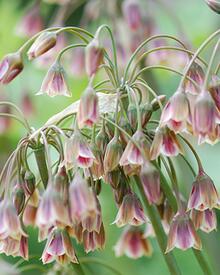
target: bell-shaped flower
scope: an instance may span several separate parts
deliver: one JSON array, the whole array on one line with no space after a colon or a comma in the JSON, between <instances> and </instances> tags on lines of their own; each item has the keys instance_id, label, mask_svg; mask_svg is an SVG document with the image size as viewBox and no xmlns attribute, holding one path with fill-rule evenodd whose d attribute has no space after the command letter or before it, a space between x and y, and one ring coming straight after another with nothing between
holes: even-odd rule
<instances>
[{"instance_id":1,"label":"bell-shaped flower","mask_svg":"<svg viewBox=\"0 0 220 275\"><path fill-rule=\"evenodd\" d=\"M121 157L123 152L123 149L122 145L119 140L118 137L114 136L110 142L108 144L106 148L104 159L104 168L105 174L114 170L118 167L119 163Z\"/></svg>"},{"instance_id":2,"label":"bell-shaped flower","mask_svg":"<svg viewBox=\"0 0 220 275\"><path fill-rule=\"evenodd\" d=\"M105 232L103 223L102 222L99 232L95 231L92 231L90 232L86 230L83 232L83 243L86 254L87 253L91 251L93 251L97 249L103 249L105 245Z\"/></svg>"},{"instance_id":3,"label":"bell-shaped flower","mask_svg":"<svg viewBox=\"0 0 220 275\"><path fill-rule=\"evenodd\" d=\"M194 85L192 81L190 80L192 80L197 83L199 87L203 87L202 86L204 82L205 75L203 70L201 66L198 63L194 62L190 68L187 74L187 75L189 78L187 79L186 77L183 88L185 92L193 95L197 95L200 93L201 89Z\"/></svg>"},{"instance_id":4,"label":"bell-shaped flower","mask_svg":"<svg viewBox=\"0 0 220 275\"><path fill-rule=\"evenodd\" d=\"M219 116L215 103L210 94L208 91L202 91L198 96L195 103L193 117L193 122L192 120L194 134L199 137L203 138L207 137L211 135L215 132L216 124L219 120Z\"/></svg>"},{"instance_id":5,"label":"bell-shaped flower","mask_svg":"<svg viewBox=\"0 0 220 275\"><path fill-rule=\"evenodd\" d=\"M167 156L176 156L180 153L182 153L182 148L174 132L170 130L166 127L162 127L164 128L157 128L155 132L155 136L151 146L150 153L150 158L153 160L157 158L160 154Z\"/></svg>"},{"instance_id":6,"label":"bell-shaped flower","mask_svg":"<svg viewBox=\"0 0 220 275\"><path fill-rule=\"evenodd\" d=\"M140 28L142 24L141 12L141 8L140 5L137 0L124 0L122 6L123 15L128 25L131 30L136 30Z\"/></svg>"},{"instance_id":7,"label":"bell-shaped flower","mask_svg":"<svg viewBox=\"0 0 220 275\"><path fill-rule=\"evenodd\" d=\"M55 228L56 229L53 229L49 236L42 255L42 260L43 264L51 263L52 262L56 260L59 263L63 265L71 262L72 263L78 263L78 261L69 235L66 230L62 230L62 231Z\"/></svg>"},{"instance_id":8,"label":"bell-shaped flower","mask_svg":"<svg viewBox=\"0 0 220 275\"><path fill-rule=\"evenodd\" d=\"M15 207L11 202L4 199L0 204L0 240L4 239L8 237L19 240L21 235L26 236L26 234L23 230Z\"/></svg>"},{"instance_id":9,"label":"bell-shaped flower","mask_svg":"<svg viewBox=\"0 0 220 275\"><path fill-rule=\"evenodd\" d=\"M17 53L12 53L5 56L0 63L0 83L5 84L7 84L13 80L23 69L24 65L23 64L22 56L20 52L15 52Z\"/></svg>"},{"instance_id":10,"label":"bell-shaped flower","mask_svg":"<svg viewBox=\"0 0 220 275\"><path fill-rule=\"evenodd\" d=\"M48 186L42 197L37 211L36 218L36 225L40 228L48 228L55 225L63 227L70 225L70 219L67 206L66 205L63 198L62 199L61 195L56 189L53 182L48 184Z\"/></svg>"},{"instance_id":11,"label":"bell-shaped flower","mask_svg":"<svg viewBox=\"0 0 220 275\"><path fill-rule=\"evenodd\" d=\"M57 38L57 34L54 32L44 31L46 32L41 33L34 42L28 51L27 55L30 60L42 55L52 48L56 45Z\"/></svg>"},{"instance_id":12,"label":"bell-shaped flower","mask_svg":"<svg viewBox=\"0 0 220 275\"><path fill-rule=\"evenodd\" d=\"M85 62L86 72L90 77L97 72L99 66L103 61L104 50L100 45L100 43L98 37L95 37L87 46L85 52Z\"/></svg>"},{"instance_id":13,"label":"bell-shaped flower","mask_svg":"<svg viewBox=\"0 0 220 275\"><path fill-rule=\"evenodd\" d=\"M93 123L97 123L99 118L99 114L98 97L94 89L90 86L88 86L83 93L80 99L80 102L78 111L77 116L77 120L79 128L82 128L86 126L91 127L95 124Z\"/></svg>"},{"instance_id":14,"label":"bell-shaped flower","mask_svg":"<svg viewBox=\"0 0 220 275\"><path fill-rule=\"evenodd\" d=\"M220 79L217 75L213 75L210 83L209 84L208 90L210 93L213 99L218 110L220 111Z\"/></svg>"},{"instance_id":15,"label":"bell-shaped flower","mask_svg":"<svg viewBox=\"0 0 220 275\"><path fill-rule=\"evenodd\" d=\"M201 241L196 231L192 221L190 219L188 214L184 212L180 213L178 212L174 217L171 224L168 236L168 240L167 244L166 253L170 252L172 250L176 247L182 250L186 250L190 248L194 248L200 250L201 250L202 246Z\"/></svg>"},{"instance_id":16,"label":"bell-shaped flower","mask_svg":"<svg viewBox=\"0 0 220 275\"><path fill-rule=\"evenodd\" d=\"M152 254L152 247L148 239L144 237L144 234L141 229L137 228L133 228L129 226L123 232L118 241L114 247L114 250L117 258L125 254L126 256L130 258L135 259L139 258L143 256L151 256Z\"/></svg>"},{"instance_id":17,"label":"bell-shaped flower","mask_svg":"<svg viewBox=\"0 0 220 275\"><path fill-rule=\"evenodd\" d=\"M116 224L119 227L129 224L134 226L138 226L142 224L146 223L147 219L144 213L144 211L141 203L138 197L133 193L128 193L128 194L124 196L123 200L120 206L115 220L112 224Z\"/></svg>"},{"instance_id":18,"label":"bell-shaped flower","mask_svg":"<svg viewBox=\"0 0 220 275\"><path fill-rule=\"evenodd\" d=\"M71 92L69 90L67 83L66 74L64 69L60 62L56 61L55 62L52 66L51 66L46 75L41 86L40 90L37 94L37 95L46 94L51 97L58 96L60 95L69 97L71 96Z\"/></svg>"},{"instance_id":19,"label":"bell-shaped flower","mask_svg":"<svg viewBox=\"0 0 220 275\"><path fill-rule=\"evenodd\" d=\"M200 229L206 233L210 233L212 231L217 229L217 220L215 211L212 209L207 209L203 211L193 210L195 209L193 209L190 214L192 220L196 229Z\"/></svg>"},{"instance_id":20,"label":"bell-shaped flower","mask_svg":"<svg viewBox=\"0 0 220 275\"><path fill-rule=\"evenodd\" d=\"M88 168L92 166L94 161L95 161L95 157L93 153L85 139L83 137L77 129L76 131L71 137L66 140L64 150L64 161L63 163L68 171L70 169L75 165L77 167L84 168Z\"/></svg>"},{"instance_id":21,"label":"bell-shaped flower","mask_svg":"<svg viewBox=\"0 0 220 275\"><path fill-rule=\"evenodd\" d=\"M201 171L197 177L194 183L193 183L191 192L189 197L188 204L188 210L193 209L200 210L198 211L203 211L207 209L218 208L219 195L211 178L202 171Z\"/></svg>"},{"instance_id":22,"label":"bell-shaped flower","mask_svg":"<svg viewBox=\"0 0 220 275\"><path fill-rule=\"evenodd\" d=\"M172 130L175 132L180 132L186 129L186 124L189 114L189 103L186 94L179 88L169 100L165 107L164 107L160 120L160 126L162 127L166 125Z\"/></svg>"},{"instance_id":23,"label":"bell-shaped flower","mask_svg":"<svg viewBox=\"0 0 220 275\"><path fill-rule=\"evenodd\" d=\"M138 165L140 166L149 159L149 147L146 139L142 131L138 130L137 130L132 137L132 138L128 143L123 153L119 163L121 166L130 165Z\"/></svg>"},{"instance_id":24,"label":"bell-shaped flower","mask_svg":"<svg viewBox=\"0 0 220 275\"><path fill-rule=\"evenodd\" d=\"M150 204L157 204L161 202L162 196L160 185L160 175L158 170L150 163L145 163L142 167L140 173L140 177L143 187L145 194Z\"/></svg>"}]
</instances>

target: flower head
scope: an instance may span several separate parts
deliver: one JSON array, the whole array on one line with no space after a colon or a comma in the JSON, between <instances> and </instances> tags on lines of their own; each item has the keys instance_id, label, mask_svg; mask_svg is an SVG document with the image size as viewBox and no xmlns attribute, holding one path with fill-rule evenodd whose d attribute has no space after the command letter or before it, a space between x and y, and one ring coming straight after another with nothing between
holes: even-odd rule
<instances>
[{"instance_id":1,"label":"flower head","mask_svg":"<svg viewBox=\"0 0 220 275\"><path fill-rule=\"evenodd\" d=\"M50 68L45 77L41 86L40 90L37 94L37 95L46 94L52 97L59 95L61 95L69 97L71 96L67 83L66 74L63 67L61 66L60 62L56 61Z\"/></svg>"},{"instance_id":2,"label":"flower head","mask_svg":"<svg viewBox=\"0 0 220 275\"><path fill-rule=\"evenodd\" d=\"M219 198L218 193L213 182L209 176L207 175L202 171L197 177L195 182L193 184L190 196L188 202L188 209L195 209L201 211L203 211L207 209L211 209L217 207L218 207L218 202Z\"/></svg>"},{"instance_id":3,"label":"flower head","mask_svg":"<svg viewBox=\"0 0 220 275\"><path fill-rule=\"evenodd\" d=\"M193 248L201 250L202 244L201 246L201 241L199 237L196 232L195 228L191 220L190 219L188 214L184 213L177 213L174 217L172 222L170 228L168 236L168 241L167 245L166 252L167 253L174 249L174 247L176 247L182 250L186 250L193 247Z\"/></svg>"},{"instance_id":4,"label":"flower head","mask_svg":"<svg viewBox=\"0 0 220 275\"><path fill-rule=\"evenodd\" d=\"M91 127L95 122L96 124L99 118L99 114L98 97L94 89L90 86L88 86L83 93L81 97L78 111L77 115L77 119L79 127L79 128L83 128L85 126Z\"/></svg>"},{"instance_id":5,"label":"flower head","mask_svg":"<svg viewBox=\"0 0 220 275\"><path fill-rule=\"evenodd\" d=\"M71 262L74 263L78 263L78 261L73 247L69 235L66 230L62 230L62 231L55 228L51 231L51 232L49 236L44 250L42 256L42 260L43 264L51 263L55 260L61 264L66 264Z\"/></svg>"},{"instance_id":6,"label":"flower head","mask_svg":"<svg viewBox=\"0 0 220 275\"><path fill-rule=\"evenodd\" d=\"M118 213L114 222L118 227L121 227L127 224L134 225L132 226L137 226L142 224L146 222L146 217L144 213L143 208L139 199L134 193L128 193L128 194L124 196L122 203L118 211Z\"/></svg>"},{"instance_id":7,"label":"flower head","mask_svg":"<svg viewBox=\"0 0 220 275\"><path fill-rule=\"evenodd\" d=\"M57 34L54 32L44 31L46 32L44 32L38 36L38 37L34 42L28 51L28 57L30 60L42 55L43 54L45 53L56 45L57 38Z\"/></svg>"},{"instance_id":8,"label":"flower head","mask_svg":"<svg viewBox=\"0 0 220 275\"><path fill-rule=\"evenodd\" d=\"M1 62L0 65L0 83L4 84L8 84L10 82L23 70L23 62L22 57L20 52L15 52L17 53L12 53L5 56Z\"/></svg>"},{"instance_id":9,"label":"flower head","mask_svg":"<svg viewBox=\"0 0 220 275\"><path fill-rule=\"evenodd\" d=\"M175 156L182 152L182 148L174 132L170 130L166 127L162 127L164 128L157 128L155 134L155 136L153 142L151 146L150 153L150 158L153 160L157 158L160 154L162 154L166 156Z\"/></svg>"},{"instance_id":10,"label":"flower head","mask_svg":"<svg viewBox=\"0 0 220 275\"><path fill-rule=\"evenodd\" d=\"M152 248L150 243L148 239L144 237L144 235L142 231L138 228L133 228L129 226L125 229L120 237L120 238L114 247L114 250L117 257L121 256L124 254L130 258L135 259L139 258L143 256L151 256L152 254Z\"/></svg>"}]
</instances>

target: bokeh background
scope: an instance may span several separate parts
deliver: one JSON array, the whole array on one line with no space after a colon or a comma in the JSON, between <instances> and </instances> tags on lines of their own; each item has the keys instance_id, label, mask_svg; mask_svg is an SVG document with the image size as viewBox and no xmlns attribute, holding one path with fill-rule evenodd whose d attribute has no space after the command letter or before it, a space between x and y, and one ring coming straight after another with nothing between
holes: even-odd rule
<instances>
[{"instance_id":1,"label":"bokeh background","mask_svg":"<svg viewBox=\"0 0 220 275\"><path fill-rule=\"evenodd\" d=\"M150 0L143 0L146 5L146 15L153 19L157 27L157 33L176 35L190 44L192 49L196 49L208 35L220 27L220 17L208 8L204 0L168 0L161 1L168 5L168 9L156 1ZM44 76L50 64L43 67L35 63L28 63L22 75L6 87L0 85L0 99L12 101L24 110L29 121L34 128L38 128L54 114L60 111L78 98L87 84L87 80L85 76L78 77L69 70L68 74L70 87L72 94L72 98L50 98L46 96L34 96L39 90ZM169 274L155 240L152 241L154 251L152 258L142 258L138 260L132 260L125 257L115 258L113 248L122 230L111 224L117 212L109 186L105 185L100 198L103 210L107 241L105 250L89 254L89 256L96 257L115 267L123 274L130 275L165 275ZM0 0L0 57L9 52L14 51L26 40L19 36L18 25L21 20L34 1L28 0ZM4 122L0 117L0 165L1 168L10 152L16 145L25 132L19 124L13 121ZM219 172L220 162L220 148L218 144L213 147L209 145L203 145L197 148L207 173L212 177L220 192L220 176ZM220 275L220 234L218 231L208 235L209 242L206 242L207 237L202 235L204 240L205 254L207 258L213 265L213 275ZM192 251L183 252L176 250L175 254L184 275L203 274L194 258ZM170 95L175 91L179 78L163 72L164 73L154 73L153 77L156 79L158 93ZM179 168L179 180L182 190L187 194L193 179L181 160L176 159L176 164ZM61 7L55 4L41 2L41 14L44 19L45 26L49 25ZM32 264L40 264L36 257L40 257L44 245L37 243L37 233L32 229L30 240L30 253L33 257ZM64 24L69 25L79 25L85 8L86 1L82 1L81 5L77 8ZM87 26L88 30L95 32L96 27L102 23L112 23L104 11L96 19ZM113 273L94 263L86 274L109 275ZM43 270L39 270L34 268L20 274L43 274ZM19 259L2 256L2 257L14 265ZM80 255L85 256L81 248L77 246ZM180 33L177 27L179 23L183 33ZM109 2L113 0L101 0L103 6L103 2ZM71 62L76 62L73 57ZM204 56L208 56L208 50Z\"/></svg>"}]
</instances>

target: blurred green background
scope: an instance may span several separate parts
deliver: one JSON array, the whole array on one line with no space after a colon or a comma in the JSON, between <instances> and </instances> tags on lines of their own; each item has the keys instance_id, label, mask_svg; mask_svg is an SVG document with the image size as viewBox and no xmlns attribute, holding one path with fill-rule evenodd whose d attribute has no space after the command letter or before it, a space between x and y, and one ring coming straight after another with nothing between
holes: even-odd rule
<instances>
[{"instance_id":1,"label":"blurred green background","mask_svg":"<svg viewBox=\"0 0 220 275\"><path fill-rule=\"evenodd\" d=\"M66 106L78 98L85 87L88 79L75 77L69 73L70 87L73 95L70 99L62 98L50 98L46 96L34 96L39 89L46 71L38 68L31 63L28 63L22 75L6 87L0 87L0 93L19 106L21 106L21 93L28 92L34 103L35 112L28 118L34 128L38 128L52 115L61 110ZM102 260L118 269L122 274L131 275L135 274L140 275L165 275L169 274L155 240L152 240L154 250L152 258L142 258L138 260L132 260L125 257L115 258L114 253L112 248L116 242L122 230L111 224L115 217L117 209L116 209L109 186L105 185L100 199L102 206L105 224L107 241L105 250L89 254ZM166 1L171 5L176 16L180 21L186 34L194 49L198 47L207 36L220 27L220 17L210 10L203 0L177 0L175 1ZM31 1L4 0L0 0L0 57L9 52L16 50L25 40L17 36L15 30L17 22L24 12L23 7ZM213 147L209 145L203 145L197 148L205 167L206 171L213 179L220 191L220 179L219 170L220 160L219 156L220 148L218 144ZM14 121L11 126L5 133L0 136L0 166L4 163L5 159L16 145L19 140L25 133L23 129ZM157 6L151 15L157 22L160 33L177 35L176 26L168 12L164 9ZM183 252L179 251L174 251L184 275L203 274L194 258L192 251ZM209 245L205 242L207 250L206 256L211 262L215 259L215 265L218 266L218 270L213 271L213 275L220 275L220 261L218 260L220 253L220 233L210 233L205 239L209 239ZM159 73L154 75L158 78L159 90L160 93L170 94L174 92L177 86L178 78L165 73ZM188 192L193 179L183 163L177 159L176 164L180 167L179 172L179 177L182 189ZM38 244L36 232L32 230L30 240L30 254L40 256L43 248L42 244ZM109 275L113 273L97 265L89 265L94 273L92 274ZM46 19L52 8L47 6L49 5L44 4L42 11ZM21 274L38 274L42 271L36 270L30 270ZM10 258L9 261L14 263L19 260ZM80 255L84 255L81 249L77 246ZM214 252L209 251L210 246ZM104 18L100 22L105 22ZM39 262L34 260L35 263Z\"/></svg>"}]
</instances>

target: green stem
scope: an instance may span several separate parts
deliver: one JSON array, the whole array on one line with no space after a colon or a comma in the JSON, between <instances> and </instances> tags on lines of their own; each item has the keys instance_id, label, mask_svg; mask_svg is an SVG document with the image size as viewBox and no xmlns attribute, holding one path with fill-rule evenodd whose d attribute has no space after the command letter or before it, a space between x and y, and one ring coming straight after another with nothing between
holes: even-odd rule
<instances>
[{"instance_id":1,"label":"green stem","mask_svg":"<svg viewBox=\"0 0 220 275\"><path fill-rule=\"evenodd\" d=\"M193 252L200 266L203 271L204 275L213 275L211 271L205 258L201 252L202 251L199 251L195 249L193 249Z\"/></svg>"},{"instance_id":2,"label":"green stem","mask_svg":"<svg viewBox=\"0 0 220 275\"><path fill-rule=\"evenodd\" d=\"M171 275L179 275L182 273L181 272L172 253L164 254L165 248L166 250L167 239L166 235L162 226L159 215L155 207L150 205L144 193L144 191L141 183L138 177L136 176L135 175L135 180L137 184L140 193L144 204L147 211L153 227L154 229L157 240L162 253Z\"/></svg>"},{"instance_id":3,"label":"green stem","mask_svg":"<svg viewBox=\"0 0 220 275\"><path fill-rule=\"evenodd\" d=\"M71 266L75 274L76 275L85 275L85 273L81 265L82 264L71 264Z\"/></svg>"},{"instance_id":4,"label":"green stem","mask_svg":"<svg viewBox=\"0 0 220 275\"><path fill-rule=\"evenodd\" d=\"M215 46L210 59L207 70L205 77L204 84L203 83L203 88L205 91L208 87L208 83L211 71L212 66L214 62L216 56L220 43L220 39L219 39Z\"/></svg>"},{"instance_id":5,"label":"green stem","mask_svg":"<svg viewBox=\"0 0 220 275\"><path fill-rule=\"evenodd\" d=\"M45 188L46 189L48 182L48 171L45 152L45 147L42 145L40 145L40 146L35 149L34 148L34 153L37 164L39 171L41 179ZM51 169L51 167L48 168Z\"/></svg>"},{"instance_id":6,"label":"green stem","mask_svg":"<svg viewBox=\"0 0 220 275\"><path fill-rule=\"evenodd\" d=\"M72 44L62 49L59 53L57 57L57 61L59 62L63 54L70 49L76 48L79 47L85 47L88 45L84 44Z\"/></svg>"}]
</instances>

